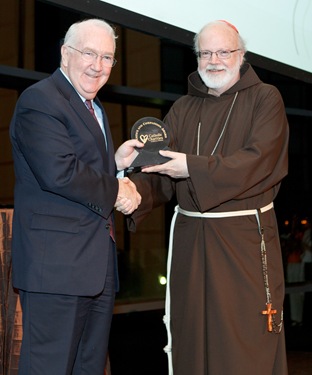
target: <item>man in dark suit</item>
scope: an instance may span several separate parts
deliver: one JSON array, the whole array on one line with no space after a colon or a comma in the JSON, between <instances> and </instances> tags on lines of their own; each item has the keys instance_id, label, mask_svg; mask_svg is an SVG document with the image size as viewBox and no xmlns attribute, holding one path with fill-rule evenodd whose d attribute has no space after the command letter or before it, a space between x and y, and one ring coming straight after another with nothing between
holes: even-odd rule
<instances>
[{"instance_id":1,"label":"man in dark suit","mask_svg":"<svg viewBox=\"0 0 312 375\"><path fill-rule=\"evenodd\" d=\"M141 198L132 182L126 178L116 179L116 172L129 166L135 156L134 146L141 147L138 141L126 141L114 154L113 143L105 111L96 96L99 89L106 83L115 64L115 32L105 21L94 19L73 24L68 30L61 48L61 67L49 77L26 89L18 100L10 128L16 178L14 209L12 254L14 287L19 289L23 315L23 337L19 367L19 375L64 375L75 374L104 375L109 334L115 296L118 286L117 264L113 225L114 221L113 212L115 208L125 214L130 214L139 206ZM88 109L85 100L89 100L88 105L94 108Z\"/></svg>"}]
</instances>

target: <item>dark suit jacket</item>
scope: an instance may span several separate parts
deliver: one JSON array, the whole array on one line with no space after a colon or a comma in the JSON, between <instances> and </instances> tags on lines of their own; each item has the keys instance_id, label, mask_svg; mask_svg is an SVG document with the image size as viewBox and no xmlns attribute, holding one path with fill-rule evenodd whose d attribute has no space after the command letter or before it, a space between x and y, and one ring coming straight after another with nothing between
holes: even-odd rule
<instances>
[{"instance_id":1,"label":"dark suit jacket","mask_svg":"<svg viewBox=\"0 0 312 375\"><path fill-rule=\"evenodd\" d=\"M106 151L105 141L100 128L73 87L58 68L50 77L41 81L26 89L19 98L10 127L10 132L16 177L14 207L12 251L13 271L13 286L27 291L76 295L95 295L103 289L106 272L110 237L109 236L108 219L113 210L118 190L118 182L115 177L116 169L112 139L106 115L99 101L95 102L101 107L105 124L108 147ZM116 250L114 249L116 270Z\"/></svg>"}]
</instances>

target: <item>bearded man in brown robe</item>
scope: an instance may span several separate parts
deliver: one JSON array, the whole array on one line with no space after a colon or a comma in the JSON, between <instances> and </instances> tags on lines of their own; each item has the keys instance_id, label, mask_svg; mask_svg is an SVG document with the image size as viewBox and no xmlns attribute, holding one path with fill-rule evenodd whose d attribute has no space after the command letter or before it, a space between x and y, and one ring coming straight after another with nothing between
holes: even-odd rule
<instances>
[{"instance_id":1,"label":"bearded man in brown robe","mask_svg":"<svg viewBox=\"0 0 312 375\"><path fill-rule=\"evenodd\" d=\"M284 279L279 236L273 202L279 190L281 181L288 173L288 125L283 101L279 92L275 87L262 82L249 64L244 62L245 44L235 26L225 21L215 21L204 26L195 37L194 43L198 61L198 70L188 77L188 93L175 102L164 120L170 130L171 142L169 151L159 151L162 155L171 158L167 163L146 167L132 176L142 197L142 204L129 220L129 229L135 231L137 226L153 208L170 200L175 194L178 204L174 213L168 260L168 279L165 320L168 332L168 344L165 350L168 354L170 375L287 375L287 367L283 321Z\"/></svg>"}]
</instances>

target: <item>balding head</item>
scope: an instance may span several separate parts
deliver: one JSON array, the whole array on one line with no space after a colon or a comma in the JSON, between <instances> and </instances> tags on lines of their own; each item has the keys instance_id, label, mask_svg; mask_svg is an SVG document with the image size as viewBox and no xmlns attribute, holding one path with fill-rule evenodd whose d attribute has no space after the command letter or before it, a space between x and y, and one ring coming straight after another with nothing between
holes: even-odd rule
<instances>
[{"instance_id":1,"label":"balding head","mask_svg":"<svg viewBox=\"0 0 312 375\"><path fill-rule=\"evenodd\" d=\"M245 53L246 49L245 43L239 33L237 28L229 22L224 20L216 20L209 23L203 26L201 30L195 35L194 40L194 50L196 53L202 49L201 42L203 40L218 38L220 44L225 43L228 39L228 44L233 43L230 45L235 45L241 50ZM218 48L225 48L225 44L223 47Z\"/></svg>"}]
</instances>

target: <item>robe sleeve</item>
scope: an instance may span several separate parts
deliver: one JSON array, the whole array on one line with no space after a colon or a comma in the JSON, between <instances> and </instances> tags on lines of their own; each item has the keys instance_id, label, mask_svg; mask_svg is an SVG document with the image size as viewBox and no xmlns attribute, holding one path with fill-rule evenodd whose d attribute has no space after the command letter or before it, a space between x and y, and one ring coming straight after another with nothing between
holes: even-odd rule
<instances>
[{"instance_id":1,"label":"robe sleeve","mask_svg":"<svg viewBox=\"0 0 312 375\"><path fill-rule=\"evenodd\" d=\"M133 212L127 219L127 226L129 231L134 232L136 231L138 226L149 214L153 209L161 205L170 201L173 196L175 192L175 186L174 182L170 177L161 175L153 174L140 173L134 173L129 177L135 184L140 195L141 195L142 199L141 203L136 211Z\"/></svg>"}]
</instances>

